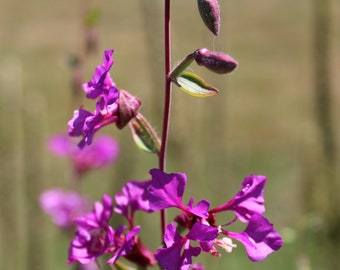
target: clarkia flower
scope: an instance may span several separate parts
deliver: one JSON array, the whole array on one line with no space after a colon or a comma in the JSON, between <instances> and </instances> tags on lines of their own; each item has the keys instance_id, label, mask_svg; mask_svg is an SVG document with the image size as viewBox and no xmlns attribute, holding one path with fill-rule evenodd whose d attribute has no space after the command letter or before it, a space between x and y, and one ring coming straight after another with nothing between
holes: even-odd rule
<instances>
[{"instance_id":1,"label":"clarkia flower","mask_svg":"<svg viewBox=\"0 0 340 270\"><path fill-rule=\"evenodd\" d=\"M104 51L104 57L103 64L96 67L94 74L91 80L83 85L87 98L96 99L96 108L94 112L86 110L81 107L77 110L75 110L72 118L68 123L68 134L71 136L82 136L82 139L78 145L81 149L86 145L90 145L96 132L105 126L115 122L118 128L123 128L131 118L135 116L141 104L140 100L124 91L118 89L112 80L109 73L114 61L112 57L113 49ZM120 97L122 91L122 97Z\"/></svg>"},{"instance_id":2,"label":"clarkia flower","mask_svg":"<svg viewBox=\"0 0 340 270\"><path fill-rule=\"evenodd\" d=\"M103 195L102 202L95 202L93 212L89 213L84 217L78 218L75 221L78 227L75 237L72 241L69 249L68 264L77 261L82 264L86 264L92 262L98 257L110 251L111 243L114 238L114 231L109 224L109 219L111 218L113 207L111 198L107 195Z\"/></svg>"},{"instance_id":3,"label":"clarkia flower","mask_svg":"<svg viewBox=\"0 0 340 270\"><path fill-rule=\"evenodd\" d=\"M247 227L244 232L238 233L222 230L222 234L235 239L241 242L244 246L247 252L249 259L253 261L259 261L263 260L271 253L280 249L282 245L282 239L278 233L273 229L273 224L270 223L266 218L259 214L255 213L250 219Z\"/></svg>"},{"instance_id":4,"label":"clarkia flower","mask_svg":"<svg viewBox=\"0 0 340 270\"><path fill-rule=\"evenodd\" d=\"M56 155L70 158L73 164L74 170L79 177L89 170L94 169L100 168L111 164L116 161L119 155L119 145L116 140L111 137L103 135L99 136L95 142L84 149L79 149L74 140L65 134L61 134L59 135L55 135L50 138L48 142L49 149Z\"/></svg>"},{"instance_id":5,"label":"clarkia flower","mask_svg":"<svg viewBox=\"0 0 340 270\"><path fill-rule=\"evenodd\" d=\"M189 236L197 223L218 231L216 237L205 241L199 241L201 250L208 252L216 256L221 256L214 246L214 244L221 247L229 253L236 246L232 243L230 238L236 239L244 245L250 259L254 261L264 260L271 253L279 249L282 245L282 238L274 229L272 224L262 215L265 210L264 203L264 187L267 179L263 176L257 176L252 174L245 178L241 189L231 200L224 204L209 211L209 201L202 200L193 208L193 199L190 199L187 207L183 204L182 199L186 184L186 175L182 173L176 173L168 174L156 169L150 170L151 178L151 182L148 192L148 196L150 203L150 209L155 210L161 210L172 207L180 209L181 213L174 219L178 224L189 229ZM181 262L182 258L179 254L179 246L182 240L173 232L174 224L167 228L171 234L165 237L172 239L169 245L168 243L166 255L172 252L172 256L177 258L177 262ZM216 214L225 211L232 211L236 217L231 221L225 224L221 225L216 224ZM245 231L238 233L228 231L223 228L238 220L248 224ZM202 229L201 234L206 234L207 237L212 236ZM160 249L156 254L165 252L165 249ZM218 234L222 235L224 239L217 239ZM162 256L156 255L157 260L162 259ZM167 269L182 269L180 268L169 268Z\"/></svg>"},{"instance_id":6,"label":"clarkia flower","mask_svg":"<svg viewBox=\"0 0 340 270\"><path fill-rule=\"evenodd\" d=\"M115 230L108 224L113 212L112 198L107 195L103 195L102 202L95 202L93 211L84 216L75 220L77 227L77 231L74 238L71 243L69 250L68 264L77 261L84 265L92 262L100 256L104 254L108 254L112 256L107 262L109 264L113 264L121 257L125 256L128 260L142 262L142 265L155 265L155 260L153 256L147 249L143 247L137 235L140 230L140 226L128 227L123 225L118 226Z\"/></svg>"},{"instance_id":7,"label":"clarkia flower","mask_svg":"<svg viewBox=\"0 0 340 270\"><path fill-rule=\"evenodd\" d=\"M90 202L89 198L81 195L74 191L69 191L58 188L54 189L50 189L43 192L40 196L40 206L46 213L50 215L54 223L60 227L64 229L72 228L75 224L74 222L75 218L80 217L87 213L90 208Z\"/></svg>"}]
</instances>

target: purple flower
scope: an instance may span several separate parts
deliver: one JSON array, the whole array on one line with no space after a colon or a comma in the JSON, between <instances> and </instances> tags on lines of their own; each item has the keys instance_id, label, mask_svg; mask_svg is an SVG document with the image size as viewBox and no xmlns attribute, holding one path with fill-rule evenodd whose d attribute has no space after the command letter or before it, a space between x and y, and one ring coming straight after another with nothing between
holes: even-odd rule
<instances>
[{"instance_id":1,"label":"purple flower","mask_svg":"<svg viewBox=\"0 0 340 270\"><path fill-rule=\"evenodd\" d=\"M190 230L187 239L192 232L193 228L199 224L213 228L220 228L220 234L233 238L241 242L245 247L250 259L256 261L265 259L267 255L279 249L282 245L282 240L280 235L273 229L273 225L262 215L265 210L264 203L264 187L267 179L263 176L257 176L252 174L245 178L241 189L231 200L224 204L209 211L209 201L203 200L199 202L196 206L193 206L193 199L190 199L187 207L182 203L182 199L186 184L186 175L182 173L177 173L167 174L157 169L152 169L150 173L152 177L148 193L151 210L160 210L172 207L180 208L181 212L175 219L178 224ZM214 239L199 242L201 250L205 251L217 256L220 255L213 245L214 243L229 252L236 246L228 239L217 239L217 234ZM184 244L179 245L184 240L179 241L177 235L173 233L171 236L172 242L167 247L168 250L166 254L172 253L173 258L177 258L177 263L181 261L182 257L178 255L181 248ZM237 217L231 221L223 225L216 224L216 214L225 211L232 211ZM238 220L249 224L243 233L235 233L222 229ZM168 230L172 232L173 228L169 226ZM204 229L200 234L205 234ZM165 252L162 248L161 255ZM156 256L157 260L162 257ZM211 237L208 233L206 236Z\"/></svg>"},{"instance_id":2,"label":"purple flower","mask_svg":"<svg viewBox=\"0 0 340 270\"><path fill-rule=\"evenodd\" d=\"M87 83L83 84L83 87L86 93L88 98L95 99L102 95L103 95L104 92L110 92L110 88L115 88L115 84L112 80L110 76L109 72L114 62L112 55L114 51L115 50L111 49L104 52L103 63L102 65L98 65L94 72L93 78Z\"/></svg>"},{"instance_id":3,"label":"purple flower","mask_svg":"<svg viewBox=\"0 0 340 270\"><path fill-rule=\"evenodd\" d=\"M247 227L244 232L238 233L227 231L222 228L235 222L235 219L227 224L221 226L221 234L222 234L240 241L244 246L247 252L249 258L253 261L259 261L264 259L271 253L281 248L282 244L282 238L274 229L272 224L262 215L265 211L264 202L264 187L267 180L265 176L251 174L245 178L242 184L242 188L231 200L224 204L209 211L210 216L209 219L211 225L215 225L215 214L224 211L233 211L236 216L241 222L248 223ZM231 250L233 246L231 243L229 247L223 247Z\"/></svg>"},{"instance_id":4,"label":"purple flower","mask_svg":"<svg viewBox=\"0 0 340 270\"><path fill-rule=\"evenodd\" d=\"M102 65L97 66L92 79L87 83L82 85L88 98L95 99L99 98L96 105L96 109L93 113L82 108L73 112L75 113L72 118L68 123L68 132L70 136L81 136L83 137L78 146L82 148L86 145L91 145L93 137L96 131L109 124L116 122L119 118L119 92L111 78L109 72L114 62L112 57L113 49L104 51L104 60Z\"/></svg>"},{"instance_id":5,"label":"purple flower","mask_svg":"<svg viewBox=\"0 0 340 270\"><path fill-rule=\"evenodd\" d=\"M85 216L74 220L78 227L75 237L72 241L69 249L68 264L77 261L83 264L86 264L91 262L101 255L110 251L111 243L114 236L114 231L109 224L109 220L112 214L112 199L107 195L103 195L102 202L95 202L93 211Z\"/></svg>"},{"instance_id":6,"label":"purple flower","mask_svg":"<svg viewBox=\"0 0 340 270\"><path fill-rule=\"evenodd\" d=\"M156 258L162 267L166 270L178 269L183 270L187 270L191 269L193 256L197 257L201 251L201 247L194 247L190 245L190 240L195 241L199 243L211 241L215 239L218 235L218 229L201 223L197 221L193 226L190 231L186 236L182 237L176 230L174 223L170 223L166 228L164 240L166 247L158 249L155 254Z\"/></svg>"},{"instance_id":7,"label":"purple flower","mask_svg":"<svg viewBox=\"0 0 340 270\"><path fill-rule=\"evenodd\" d=\"M95 202L93 212L89 213L85 216L75 220L78 229L70 245L68 263L71 263L77 261L84 265L94 261L95 259L104 254L110 254L113 256L106 262L113 265L120 257L129 255L137 244L137 235L141 227L137 226L128 230L126 226L120 226L115 230L109 225L109 221L112 215L113 210L112 199L107 195L103 195L102 202ZM126 234L123 232L127 230Z\"/></svg>"},{"instance_id":8,"label":"purple flower","mask_svg":"<svg viewBox=\"0 0 340 270\"><path fill-rule=\"evenodd\" d=\"M96 108L94 112L86 110L81 107L77 110L75 110L72 118L68 123L68 134L71 136L82 136L82 139L78 145L82 149L86 145L90 145L96 132L103 127L112 123L116 124L117 128L122 129L131 119L137 115L139 107L141 106L141 101L126 91L118 89L112 80L109 73L114 61L112 57L113 49L104 51L104 57L103 64L96 67L94 74L91 80L83 85L87 98L93 99L97 99Z\"/></svg>"},{"instance_id":9,"label":"purple flower","mask_svg":"<svg viewBox=\"0 0 340 270\"><path fill-rule=\"evenodd\" d=\"M150 212L149 202L146 197L146 191L150 184L150 181L143 181L145 182L137 181L130 181L123 185L122 192L115 194L116 205L114 208L115 212L122 215L126 217L130 224L132 224L135 211L140 210L147 212Z\"/></svg>"},{"instance_id":10,"label":"purple flower","mask_svg":"<svg viewBox=\"0 0 340 270\"><path fill-rule=\"evenodd\" d=\"M264 199L264 187L267 180L265 176L249 174L249 176L245 178L242 184L242 188L231 200L224 204L211 210L210 209L210 213L217 213L223 211L230 210L234 212L241 222L248 222L252 215L255 213L261 214L265 212Z\"/></svg>"},{"instance_id":11,"label":"purple flower","mask_svg":"<svg viewBox=\"0 0 340 270\"><path fill-rule=\"evenodd\" d=\"M75 225L74 222L75 218L82 216L87 213L90 208L90 200L86 197L81 195L76 192L72 191L68 191L60 189L51 189L43 192L40 196L40 204L43 210L52 217L53 222L57 225L64 229L72 227Z\"/></svg>"},{"instance_id":12,"label":"purple flower","mask_svg":"<svg viewBox=\"0 0 340 270\"><path fill-rule=\"evenodd\" d=\"M119 152L119 146L117 142L112 138L108 136L103 135L98 137L96 141L85 149L79 149L74 141L70 137L66 135L60 134L61 135L56 135L50 138L48 145L51 151L55 154L59 156L65 157L69 157L73 163L74 169L78 176L79 176L91 169L95 169L103 167L112 164L118 158Z\"/></svg>"},{"instance_id":13,"label":"purple flower","mask_svg":"<svg viewBox=\"0 0 340 270\"><path fill-rule=\"evenodd\" d=\"M230 232L222 230L222 234L235 239L239 241L243 244L246 249L249 258L253 261L259 261L263 260L271 253L280 249L282 245L282 239L280 235L273 229L273 224L270 223L266 218L259 214L255 213L250 219L247 227L244 232L238 233Z\"/></svg>"}]
</instances>

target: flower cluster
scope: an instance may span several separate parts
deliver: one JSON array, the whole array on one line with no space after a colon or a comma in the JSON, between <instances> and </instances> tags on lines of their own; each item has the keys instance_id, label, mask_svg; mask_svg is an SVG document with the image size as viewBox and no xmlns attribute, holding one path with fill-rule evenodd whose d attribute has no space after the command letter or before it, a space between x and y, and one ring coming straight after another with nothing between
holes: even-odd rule
<instances>
[{"instance_id":1,"label":"flower cluster","mask_svg":"<svg viewBox=\"0 0 340 270\"><path fill-rule=\"evenodd\" d=\"M253 261L260 261L264 259L271 253L279 249L283 243L279 234L274 230L273 225L262 215L265 210L264 203L264 187L267 179L263 176L251 175L245 178L240 191L229 201L217 207L210 209L210 201L202 200L195 204L193 198L186 204L182 203L187 180L184 173L175 173L167 174L158 169L151 169L151 180L145 181L130 181L125 184L120 193L116 194L114 210L117 214L124 216L128 222L128 227L121 226L114 230L107 224L112 214L112 205L111 200L107 195L103 196L103 204L96 202L94 211L83 218L76 219L78 230L74 239L71 244L69 255L69 262L78 261L83 264L95 260L98 256L109 253L113 255L107 263L115 263L119 257L123 256L129 260L145 267L153 265L157 262L165 269L177 269L184 270L193 268L192 257L196 257L202 252L207 252L214 256L222 256L216 247L220 247L227 252L231 252L236 246L231 239L235 239L243 244L249 257ZM181 211L166 228L164 236L165 247L159 248L153 255L150 250L144 247L137 235L141 227L134 225L134 212L139 211L149 212L162 210L174 207ZM232 220L223 224L216 224L216 214L225 212L230 210L236 217ZM248 224L243 232L233 232L226 229L227 226L238 221ZM185 235L179 233L184 229L188 230ZM124 237L123 230L128 230Z\"/></svg>"},{"instance_id":2,"label":"flower cluster","mask_svg":"<svg viewBox=\"0 0 340 270\"><path fill-rule=\"evenodd\" d=\"M252 174L246 177L242 185L242 189L229 201L222 205L209 210L210 202L206 200L200 201L194 206L194 199L190 199L188 203L184 204L182 199L186 185L186 175L182 173L167 174L157 169L152 169L150 172L152 178L148 193L148 197L151 210L162 210L173 207L178 208L182 212L173 219L182 227L186 228L189 232L185 236L181 236L177 231L173 222L167 226L164 240L166 247L158 250L154 255L164 269L189 269L187 265L191 266L192 256L198 256L201 251L208 252L216 256L221 256L215 246L220 246L229 253L235 247L230 238L236 239L244 245L249 257L252 261L259 261L265 259L267 255L279 249L282 244L282 240L279 234L273 229L273 225L262 215L265 210L264 203L264 186L267 179L263 176L257 176ZM216 224L216 214L221 212L230 211L234 213L235 217L232 221L224 224ZM237 220L247 224L246 229L242 232L232 232L225 229L226 226L235 222ZM193 242L197 242L198 246L193 247L189 244ZM221 239L217 238L220 236L224 237Z\"/></svg>"}]
</instances>

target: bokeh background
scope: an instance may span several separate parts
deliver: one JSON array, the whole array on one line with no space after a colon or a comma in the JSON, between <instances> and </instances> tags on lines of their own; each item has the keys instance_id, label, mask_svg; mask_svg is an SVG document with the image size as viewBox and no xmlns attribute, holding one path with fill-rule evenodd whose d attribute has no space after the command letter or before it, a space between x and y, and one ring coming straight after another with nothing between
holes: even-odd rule
<instances>
[{"instance_id":1,"label":"bokeh background","mask_svg":"<svg viewBox=\"0 0 340 270\"><path fill-rule=\"evenodd\" d=\"M299 269L340 269L339 156L340 83L338 73L340 69L340 2L336 0L264 1L220 0L222 22L220 36L216 38L205 28L199 16L195 0L172 2L172 57L173 65L195 49L203 47L228 53L240 62L238 69L226 76L212 74L195 65L190 68L220 89L220 95L204 99L191 97L174 87L167 170L185 172L189 180L186 196L210 200L213 206L228 201L239 189L242 181L250 172L266 175L269 180L266 187L266 215L284 237L284 245L280 252L271 255L263 262L251 263L241 245L230 254L215 259L206 254L198 259L209 269ZM103 50L115 47L115 62L111 74L118 87L129 91L143 100L142 112L160 133L163 102L163 62L162 23L163 1L148 0L102 1L36 1L0 0L0 183L0 269L60 270L74 268L66 264L68 244L72 236L60 231L40 209L38 199L41 192L48 188L59 187L70 188L71 168L69 161L55 157L47 150L46 141L51 135L67 131L66 124L75 109L89 102L72 88L77 76L87 82L91 77L95 66L101 63ZM156 157L138 150L132 142L128 127L120 132L114 126L105 128L101 132L115 137L121 144L121 157L112 167L88 173L80 190L95 200L100 200L102 193L115 194L126 180L148 179L148 169L158 166ZM86 31L83 14L92 9L98 11L99 19L93 29L97 35L97 49L90 54L84 54ZM154 249L159 245L154 234L158 229L158 217L138 215L143 226L143 237ZM71 67L70 60L75 57L82 59L83 63L79 70Z\"/></svg>"}]
</instances>

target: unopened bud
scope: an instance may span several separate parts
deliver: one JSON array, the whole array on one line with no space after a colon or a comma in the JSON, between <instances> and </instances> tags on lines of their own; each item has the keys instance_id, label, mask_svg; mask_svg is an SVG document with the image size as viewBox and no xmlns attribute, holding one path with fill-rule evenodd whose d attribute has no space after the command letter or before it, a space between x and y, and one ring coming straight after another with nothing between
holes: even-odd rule
<instances>
[{"instance_id":1,"label":"unopened bud","mask_svg":"<svg viewBox=\"0 0 340 270\"><path fill-rule=\"evenodd\" d=\"M137 115L139 107L141 106L141 101L137 98L126 91L124 90L119 90L119 118L117 122L116 121L116 126L120 129L122 129L131 119Z\"/></svg>"},{"instance_id":2,"label":"unopened bud","mask_svg":"<svg viewBox=\"0 0 340 270\"><path fill-rule=\"evenodd\" d=\"M202 19L205 24L212 33L217 36L219 34L220 30L220 12L219 5L217 0L197 0L198 8Z\"/></svg>"},{"instance_id":3,"label":"unopened bud","mask_svg":"<svg viewBox=\"0 0 340 270\"><path fill-rule=\"evenodd\" d=\"M220 74L224 74L229 73L234 70L237 66L238 65L237 61L230 56L222 52L213 52L206 48L202 48L197 50L196 50L194 54L195 61L196 61L198 65L201 65L214 72Z\"/></svg>"}]
</instances>

